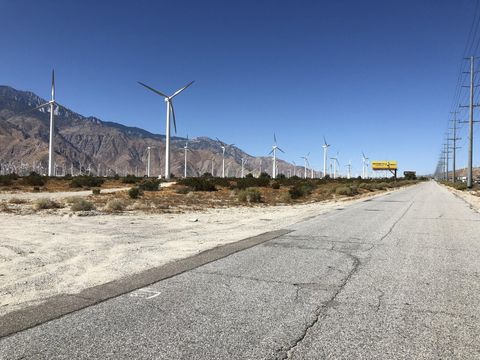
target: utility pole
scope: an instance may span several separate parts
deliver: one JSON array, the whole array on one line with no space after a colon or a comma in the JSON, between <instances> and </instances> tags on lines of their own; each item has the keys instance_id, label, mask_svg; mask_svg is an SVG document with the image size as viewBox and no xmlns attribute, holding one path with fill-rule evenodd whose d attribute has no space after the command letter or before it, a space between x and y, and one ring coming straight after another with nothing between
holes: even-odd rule
<instances>
[{"instance_id":1,"label":"utility pole","mask_svg":"<svg viewBox=\"0 0 480 360\"><path fill-rule=\"evenodd\" d=\"M444 163L444 167L445 175L444 177L446 181L448 181L449 163L448 165L449 155L449 145L448 136L446 142L444 145L445 148L444 153L444 159L445 159Z\"/></svg>"},{"instance_id":2,"label":"utility pole","mask_svg":"<svg viewBox=\"0 0 480 360\"><path fill-rule=\"evenodd\" d=\"M456 146L456 144L457 140L461 140L462 139L457 137L457 115L458 111L453 111L455 112L450 112L452 113L454 117L452 121L453 123L453 128L449 128L454 131L453 132L453 136L452 138L448 138L449 141L450 139L453 143L452 150L452 177L452 182L456 183L456 150L460 148Z\"/></svg>"},{"instance_id":3,"label":"utility pole","mask_svg":"<svg viewBox=\"0 0 480 360\"><path fill-rule=\"evenodd\" d=\"M470 87L470 104L462 107L469 107L469 142L468 158L467 171L467 187L472 189L473 183L473 134L474 114L474 108L479 106L478 104L474 104L474 87L475 89L474 80L474 68L475 56L466 59L470 59L470 72L465 72L470 74L470 85L465 87Z\"/></svg>"}]
</instances>

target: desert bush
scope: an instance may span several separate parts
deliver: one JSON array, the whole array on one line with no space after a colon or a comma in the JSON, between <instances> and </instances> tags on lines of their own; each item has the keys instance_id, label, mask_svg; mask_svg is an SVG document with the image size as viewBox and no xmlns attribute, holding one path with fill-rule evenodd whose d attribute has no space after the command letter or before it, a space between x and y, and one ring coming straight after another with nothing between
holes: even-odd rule
<instances>
[{"instance_id":1,"label":"desert bush","mask_svg":"<svg viewBox=\"0 0 480 360\"><path fill-rule=\"evenodd\" d=\"M106 210L112 212L119 212L124 211L126 206L124 202L120 199L112 199L108 201L105 207Z\"/></svg>"},{"instance_id":2,"label":"desert bush","mask_svg":"<svg viewBox=\"0 0 480 360\"><path fill-rule=\"evenodd\" d=\"M78 211L89 211L94 209L95 208L93 204L90 202L82 198L78 197L77 197L71 205L70 209L75 212Z\"/></svg>"},{"instance_id":3,"label":"desert bush","mask_svg":"<svg viewBox=\"0 0 480 360\"><path fill-rule=\"evenodd\" d=\"M139 184L138 188L143 191L157 191L159 190L160 180L150 179L146 179L148 180L144 180Z\"/></svg>"},{"instance_id":4,"label":"desert bush","mask_svg":"<svg viewBox=\"0 0 480 360\"><path fill-rule=\"evenodd\" d=\"M41 186L45 185L46 181L47 180L40 175L34 172L33 172L29 175L27 176L22 179L22 181L25 185L34 186Z\"/></svg>"},{"instance_id":5,"label":"desert bush","mask_svg":"<svg viewBox=\"0 0 480 360\"><path fill-rule=\"evenodd\" d=\"M268 173L264 172L261 172L259 176L259 178L265 178L270 179L271 177Z\"/></svg>"},{"instance_id":6,"label":"desert bush","mask_svg":"<svg viewBox=\"0 0 480 360\"><path fill-rule=\"evenodd\" d=\"M349 186L340 186L335 189L335 193L338 195L352 196L356 194L358 194L357 187L353 188Z\"/></svg>"},{"instance_id":7,"label":"desert bush","mask_svg":"<svg viewBox=\"0 0 480 360\"><path fill-rule=\"evenodd\" d=\"M290 197L293 199L297 199L311 194L315 188L314 184L310 182L305 182L303 183L299 183L292 186L289 190Z\"/></svg>"},{"instance_id":8,"label":"desert bush","mask_svg":"<svg viewBox=\"0 0 480 360\"><path fill-rule=\"evenodd\" d=\"M135 199L139 198L142 194L141 190L137 187L132 187L132 188L128 190L128 194L131 199Z\"/></svg>"},{"instance_id":9,"label":"desert bush","mask_svg":"<svg viewBox=\"0 0 480 360\"><path fill-rule=\"evenodd\" d=\"M101 187L104 182L104 179L98 177L90 176L78 176L74 178L73 178L70 183L70 187L76 188L81 187Z\"/></svg>"},{"instance_id":10,"label":"desert bush","mask_svg":"<svg viewBox=\"0 0 480 360\"><path fill-rule=\"evenodd\" d=\"M240 190L238 193L238 200L242 202L254 203L258 203L262 201L260 191L257 189L252 188L248 188L246 189Z\"/></svg>"},{"instance_id":11,"label":"desert bush","mask_svg":"<svg viewBox=\"0 0 480 360\"><path fill-rule=\"evenodd\" d=\"M177 186L175 190L176 193L179 194L186 194L190 192L192 190L189 187L185 186Z\"/></svg>"},{"instance_id":12,"label":"desert bush","mask_svg":"<svg viewBox=\"0 0 480 360\"><path fill-rule=\"evenodd\" d=\"M0 186L11 186L13 183L14 178L10 175L1 175L0 178Z\"/></svg>"},{"instance_id":13,"label":"desert bush","mask_svg":"<svg viewBox=\"0 0 480 360\"><path fill-rule=\"evenodd\" d=\"M389 186L389 184L385 182L380 182L382 183L375 184L377 189L382 190L386 190Z\"/></svg>"},{"instance_id":14,"label":"desert bush","mask_svg":"<svg viewBox=\"0 0 480 360\"><path fill-rule=\"evenodd\" d=\"M122 179L122 183L130 184L134 184L138 182L139 180L138 178L133 175L129 174L128 174L123 178Z\"/></svg>"},{"instance_id":15,"label":"desert bush","mask_svg":"<svg viewBox=\"0 0 480 360\"><path fill-rule=\"evenodd\" d=\"M467 184L465 183L449 183L448 185L458 190L466 190L467 188Z\"/></svg>"},{"instance_id":16,"label":"desert bush","mask_svg":"<svg viewBox=\"0 0 480 360\"><path fill-rule=\"evenodd\" d=\"M102 190L98 188L94 188L93 190L92 188L92 194L95 195L99 195L101 191Z\"/></svg>"},{"instance_id":17,"label":"desert bush","mask_svg":"<svg viewBox=\"0 0 480 360\"><path fill-rule=\"evenodd\" d=\"M230 186L230 182L228 179L219 177L214 177L216 178L211 178L209 181L216 186L224 187L228 188Z\"/></svg>"},{"instance_id":18,"label":"desert bush","mask_svg":"<svg viewBox=\"0 0 480 360\"><path fill-rule=\"evenodd\" d=\"M23 204L27 203L27 200L26 199L16 198L11 198L9 201L10 204Z\"/></svg>"},{"instance_id":19,"label":"desert bush","mask_svg":"<svg viewBox=\"0 0 480 360\"><path fill-rule=\"evenodd\" d=\"M211 179L207 177L203 177L201 178L189 178L181 179L178 183L178 184L189 187L190 188L194 191L216 191L217 189L214 183L213 184L214 179Z\"/></svg>"},{"instance_id":20,"label":"desert bush","mask_svg":"<svg viewBox=\"0 0 480 360\"><path fill-rule=\"evenodd\" d=\"M274 182L273 182L271 186L273 188L271 189L276 189L276 190L280 189L280 183L276 181Z\"/></svg>"},{"instance_id":21,"label":"desert bush","mask_svg":"<svg viewBox=\"0 0 480 360\"><path fill-rule=\"evenodd\" d=\"M62 206L57 202L53 200L46 198L43 198L35 200L34 205L34 207L36 210L53 209L61 208Z\"/></svg>"},{"instance_id":22,"label":"desert bush","mask_svg":"<svg viewBox=\"0 0 480 360\"><path fill-rule=\"evenodd\" d=\"M238 189L246 189L252 187L269 187L270 185L270 178L268 177L260 177L258 178L250 177L248 178L242 178L237 180L235 186Z\"/></svg>"}]
</instances>

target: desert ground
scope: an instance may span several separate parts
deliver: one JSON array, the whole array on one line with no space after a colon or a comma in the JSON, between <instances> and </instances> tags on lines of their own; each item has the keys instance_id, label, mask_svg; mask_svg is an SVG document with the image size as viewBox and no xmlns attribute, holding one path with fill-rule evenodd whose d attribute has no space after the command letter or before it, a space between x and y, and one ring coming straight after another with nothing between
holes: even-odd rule
<instances>
[{"instance_id":1,"label":"desert ground","mask_svg":"<svg viewBox=\"0 0 480 360\"><path fill-rule=\"evenodd\" d=\"M288 192L288 186L279 189L261 188L263 202L239 204L234 190L222 188L215 192L186 192L174 186L143 194L141 199L129 199L126 184L114 183L103 189L100 195L93 195L91 190L78 189L74 192L61 186L52 187L33 192L26 189L3 190L0 194L0 202L3 207L0 213L1 238L0 247L0 315L40 302L49 297L60 294L73 294L93 286L98 285L193 255L211 248L237 241L269 231L277 230L356 201L392 190L360 191L353 196L338 196L330 190L328 198L321 186L311 194L300 201L285 203L285 196ZM74 199L84 198L95 204L96 208L90 211L73 211L67 206L73 194ZM36 203L46 199L53 201L59 206L45 209L35 208ZM121 201L121 208L107 210L112 201Z\"/></svg>"}]
</instances>

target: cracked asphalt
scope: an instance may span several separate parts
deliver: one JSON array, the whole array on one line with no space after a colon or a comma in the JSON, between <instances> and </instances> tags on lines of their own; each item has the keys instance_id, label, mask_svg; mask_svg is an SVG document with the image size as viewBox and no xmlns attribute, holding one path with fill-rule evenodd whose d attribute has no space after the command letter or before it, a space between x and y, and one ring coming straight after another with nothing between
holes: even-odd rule
<instances>
[{"instance_id":1,"label":"cracked asphalt","mask_svg":"<svg viewBox=\"0 0 480 360\"><path fill-rule=\"evenodd\" d=\"M428 182L338 209L293 226L290 233L151 285L4 338L0 340L0 359L11 359L318 359L480 359L480 214L435 182Z\"/></svg>"}]
</instances>

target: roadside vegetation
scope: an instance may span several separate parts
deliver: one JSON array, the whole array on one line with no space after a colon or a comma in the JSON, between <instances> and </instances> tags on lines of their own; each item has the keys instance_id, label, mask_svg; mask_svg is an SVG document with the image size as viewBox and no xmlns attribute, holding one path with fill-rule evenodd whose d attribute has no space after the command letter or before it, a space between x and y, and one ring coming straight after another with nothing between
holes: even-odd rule
<instances>
[{"instance_id":1,"label":"roadside vegetation","mask_svg":"<svg viewBox=\"0 0 480 360\"><path fill-rule=\"evenodd\" d=\"M162 181L154 178L138 178L134 176L103 178L91 176L66 177L62 178L49 178L33 173L28 176L20 177L15 174L0 176L0 192L20 193L31 192L72 192L72 196L62 199L51 200L47 199L23 200L19 197L14 197L9 200L0 201L0 211L15 213L33 213L48 209L50 213L122 213L132 211L140 211L148 213L169 213L201 210L211 208L238 206L265 206L315 202L351 198L411 185L423 180L391 179L307 179L296 177L287 178L281 175L272 180L269 175L263 174L257 178L249 175L244 178L219 178L206 174L202 177L179 179L169 186L161 187ZM75 191L90 190L89 196L74 196ZM112 194L102 190L111 188L126 188ZM455 185L460 188L462 183Z\"/></svg>"},{"instance_id":2,"label":"roadside vegetation","mask_svg":"<svg viewBox=\"0 0 480 360\"><path fill-rule=\"evenodd\" d=\"M463 190L461 191L467 190L467 184L463 182L455 182L455 183L448 181L438 181L442 184L453 188L457 190ZM480 190L480 188L476 183L473 188L475 190Z\"/></svg>"}]
</instances>

